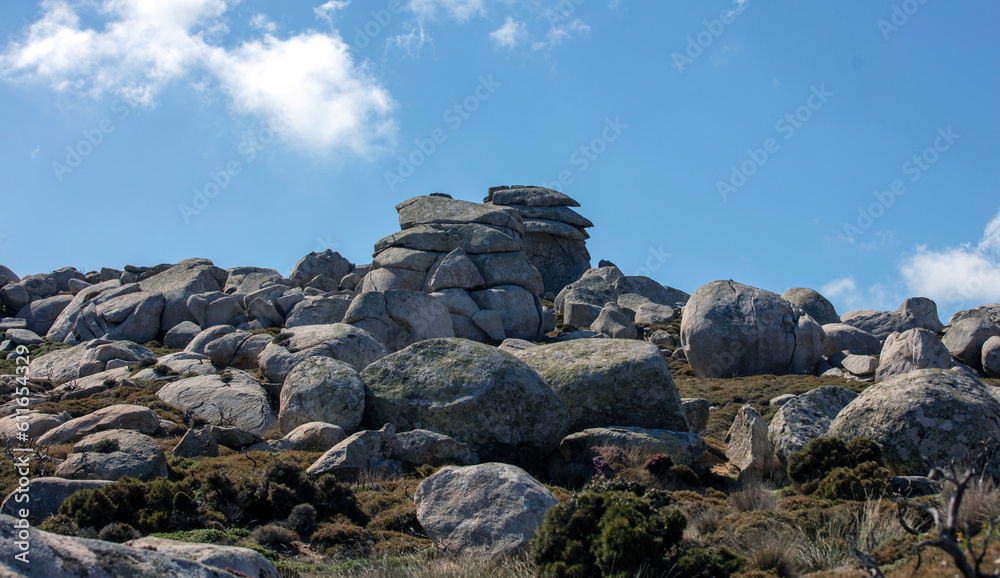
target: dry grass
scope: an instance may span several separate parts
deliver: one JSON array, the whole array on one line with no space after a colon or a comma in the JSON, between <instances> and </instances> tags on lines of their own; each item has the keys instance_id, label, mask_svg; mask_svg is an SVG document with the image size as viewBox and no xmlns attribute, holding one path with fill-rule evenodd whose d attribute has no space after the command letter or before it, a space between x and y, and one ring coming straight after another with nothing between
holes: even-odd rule
<instances>
[{"instance_id":1,"label":"dry grass","mask_svg":"<svg viewBox=\"0 0 1000 578\"><path fill-rule=\"evenodd\" d=\"M468 555L453 557L438 554L425 557L414 556L402 558L393 558L387 557L375 560L366 560L354 566L343 568L331 575L355 578L530 578L535 576L535 568L526 554L494 560ZM314 575L303 573L301 578L310 578ZM327 577L332 574L322 574Z\"/></svg>"},{"instance_id":2,"label":"dry grass","mask_svg":"<svg viewBox=\"0 0 1000 578\"><path fill-rule=\"evenodd\" d=\"M798 534L796 555L798 566L803 572L815 572L839 568L851 562L851 545L854 544L861 552L873 553L883 549L892 542L905 539L909 536L898 522L896 504L881 497L863 502L849 514L836 517L817 531L811 534L800 530ZM907 516L908 523L912 526L919 526L917 512L911 511Z\"/></svg>"},{"instance_id":3,"label":"dry grass","mask_svg":"<svg viewBox=\"0 0 1000 578\"><path fill-rule=\"evenodd\" d=\"M761 511L777 511L781 509L782 500L776 491L777 487L769 481L760 478L752 477L745 482L742 489L731 494L728 501L733 508L738 512Z\"/></svg>"}]
</instances>

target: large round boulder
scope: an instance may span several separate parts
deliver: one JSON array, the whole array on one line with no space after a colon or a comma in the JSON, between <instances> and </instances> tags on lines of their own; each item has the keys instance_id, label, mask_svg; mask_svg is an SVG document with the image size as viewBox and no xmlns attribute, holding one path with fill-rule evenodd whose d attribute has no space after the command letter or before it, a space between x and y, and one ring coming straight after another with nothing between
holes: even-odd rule
<instances>
[{"instance_id":1,"label":"large round boulder","mask_svg":"<svg viewBox=\"0 0 1000 578\"><path fill-rule=\"evenodd\" d=\"M731 281L716 281L700 288L692 295L685 308L681 326L681 342L688 361L698 377L713 378L810 371L820 359L824 334L821 328L806 315L801 315L785 300L773 293Z\"/></svg>"},{"instance_id":2,"label":"large round boulder","mask_svg":"<svg viewBox=\"0 0 1000 578\"><path fill-rule=\"evenodd\" d=\"M485 463L480 465L465 467L445 467L422 482L418 487L414 497L418 521L440 550L453 553L471 553L489 557L511 554L526 547L531 537L549 509L558 504L558 500L552 493L523 470L515 466L501 463Z\"/></svg>"},{"instance_id":3,"label":"large round boulder","mask_svg":"<svg viewBox=\"0 0 1000 578\"><path fill-rule=\"evenodd\" d=\"M823 386L794 397L782 406L772 419L768 429L768 437L774 449L774 453L783 464L787 462L790 455L802 449L813 439L826 435L833 420L844 407L858 396L855 392L835 386Z\"/></svg>"},{"instance_id":4,"label":"large round boulder","mask_svg":"<svg viewBox=\"0 0 1000 578\"><path fill-rule=\"evenodd\" d=\"M670 375L666 361L656 346L645 341L608 339L581 339L526 349L518 353L518 357L538 373L566 406L570 416L570 430L575 432L590 428L610 426L629 426L685 432L689 430L678 391Z\"/></svg>"},{"instance_id":5,"label":"large round boulder","mask_svg":"<svg viewBox=\"0 0 1000 578\"><path fill-rule=\"evenodd\" d=\"M357 371L349 364L326 357L312 357L301 362L288 374L281 390L278 426L283 435L300 426L312 422L323 422L336 425L348 431L355 431L363 418L365 390Z\"/></svg>"},{"instance_id":6,"label":"large round boulder","mask_svg":"<svg viewBox=\"0 0 1000 578\"><path fill-rule=\"evenodd\" d=\"M1000 337L1000 326L987 319L974 317L970 317L961 320L950 326L941 341L953 357L975 369L982 370L982 350L986 341L992 337Z\"/></svg>"},{"instance_id":7,"label":"large round boulder","mask_svg":"<svg viewBox=\"0 0 1000 578\"><path fill-rule=\"evenodd\" d=\"M842 410L833 421L828 434L847 441L861 436L881 444L885 459L895 475L927 475L931 468L948 466L953 460L960 463L978 460L993 455L1000 445L1000 403L982 382L959 370L924 369L896 376L868 388ZM1000 462L991 459L985 474L1000 478Z\"/></svg>"},{"instance_id":8,"label":"large round boulder","mask_svg":"<svg viewBox=\"0 0 1000 578\"><path fill-rule=\"evenodd\" d=\"M366 426L373 429L382 424L392 424L400 431L424 429L447 435L472 447L483 460L522 463L544 456L554 449L567 431L569 420L567 409L556 395L528 365L511 355L490 346L458 338L443 338L423 341L380 359L360 373L367 388L365 419Z\"/></svg>"},{"instance_id":9,"label":"large round boulder","mask_svg":"<svg viewBox=\"0 0 1000 578\"><path fill-rule=\"evenodd\" d=\"M359 371L371 363L387 354L387 350L378 339L366 330L343 323L326 325L309 325L283 330L262 351L258 359L258 363L265 376L273 382L281 383L292 369L303 360L312 357L328 357L346 362Z\"/></svg>"},{"instance_id":10,"label":"large round boulder","mask_svg":"<svg viewBox=\"0 0 1000 578\"><path fill-rule=\"evenodd\" d=\"M872 334L853 326L841 323L831 323L822 326L826 336L823 355L829 357L844 351L857 355L878 355L882 348L882 342Z\"/></svg>"},{"instance_id":11,"label":"large round boulder","mask_svg":"<svg viewBox=\"0 0 1000 578\"><path fill-rule=\"evenodd\" d=\"M862 310L852 311L841 315L841 322L864 330L881 340L885 339L894 332L903 332L915 328L921 328L936 332L941 330L943 326L938 316L936 303L930 299L922 297L914 297L906 300L897 310L889 312L870 310Z\"/></svg>"},{"instance_id":12,"label":"large round boulder","mask_svg":"<svg viewBox=\"0 0 1000 578\"><path fill-rule=\"evenodd\" d=\"M807 314L822 325L836 323L840 323L840 318L831 302L818 292L812 289L806 288L792 288L781 295L781 297Z\"/></svg>"},{"instance_id":13,"label":"large round boulder","mask_svg":"<svg viewBox=\"0 0 1000 578\"><path fill-rule=\"evenodd\" d=\"M946 347L934 333L922 328L916 328L900 333L893 333L886 340L881 353L876 375L876 381L883 381L893 376L903 374L917 369L936 368L947 369L952 366L952 356Z\"/></svg>"}]
</instances>

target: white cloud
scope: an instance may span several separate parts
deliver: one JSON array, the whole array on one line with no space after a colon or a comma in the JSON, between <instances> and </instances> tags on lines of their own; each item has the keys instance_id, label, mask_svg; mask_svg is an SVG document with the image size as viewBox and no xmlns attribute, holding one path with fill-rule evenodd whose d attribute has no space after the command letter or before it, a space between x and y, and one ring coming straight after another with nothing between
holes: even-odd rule
<instances>
[{"instance_id":1,"label":"white cloud","mask_svg":"<svg viewBox=\"0 0 1000 578\"><path fill-rule=\"evenodd\" d=\"M485 15L485 0L410 0L406 7L421 19L445 18L465 22L473 17Z\"/></svg>"},{"instance_id":2,"label":"white cloud","mask_svg":"<svg viewBox=\"0 0 1000 578\"><path fill-rule=\"evenodd\" d=\"M257 12L251 19L250 24L252 27L272 34L278 30L278 25L271 21L263 14Z\"/></svg>"},{"instance_id":3,"label":"white cloud","mask_svg":"<svg viewBox=\"0 0 1000 578\"><path fill-rule=\"evenodd\" d=\"M388 92L352 66L347 46L339 37L312 32L283 40L268 35L264 40L247 43L230 52L217 49L213 65L223 86L229 93L239 111L285 122L292 133L308 145L318 147L346 147L362 155L371 143L392 134L393 124L385 118L394 105Z\"/></svg>"},{"instance_id":4,"label":"white cloud","mask_svg":"<svg viewBox=\"0 0 1000 578\"><path fill-rule=\"evenodd\" d=\"M433 44L432 38L425 33L423 23L418 22L411 29L409 33L392 36L386 39L386 49L393 47L399 50L409 57L414 58L418 57L423 46L427 43Z\"/></svg>"},{"instance_id":5,"label":"white cloud","mask_svg":"<svg viewBox=\"0 0 1000 578\"><path fill-rule=\"evenodd\" d=\"M350 4L350 0L330 0L325 3L313 9L317 18L324 20L332 26L333 20L337 17L338 13L344 9Z\"/></svg>"},{"instance_id":6,"label":"white cloud","mask_svg":"<svg viewBox=\"0 0 1000 578\"><path fill-rule=\"evenodd\" d=\"M831 281L820 288L819 292L833 303L839 313L861 309L887 310L896 308L898 304L893 304L894 297L887 287L878 283L866 289L859 288L857 283L853 277L848 276Z\"/></svg>"},{"instance_id":7,"label":"white cloud","mask_svg":"<svg viewBox=\"0 0 1000 578\"><path fill-rule=\"evenodd\" d=\"M978 245L965 244L958 247L950 247L939 251L929 250L925 245L917 246L915 253L905 259L900 269L908 290L915 295L928 297L951 310L971 308L980 304L1000 301L1000 212L988 224Z\"/></svg>"},{"instance_id":8,"label":"white cloud","mask_svg":"<svg viewBox=\"0 0 1000 578\"><path fill-rule=\"evenodd\" d=\"M545 40L533 42L532 47L533 50L544 50L558 46L565 40L572 38L574 34L579 35L587 35L590 31L590 27L581 20L577 18L570 21L554 21L545 36Z\"/></svg>"},{"instance_id":9,"label":"white cloud","mask_svg":"<svg viewBox=\"0 0 1000 578\"><path fill-rule=\"evenodd\" d=\"M490 36L497 45L504 48L512 49L525 42L528 37L527 27L525 23L514 19L508 15L503 26L490 34Z\"/></svg>"},{"instance_id":10,"label":"white cloud","mask_svg":"<svg viewBox=\"0 0 1000 578\"><path fill-rule=\"evenodd\" d=\"M391 135L394 126L389 116L394 105L387 91L362 68L355 64L339 34L308 32L282 39L275 38L267 18L255 16L251 23L267 32L263 40L244 42L231 49L219 45L228 30L223 19L229 6L225 0L172 0L168 2L137 0L107 0L75 6L63 0L44 0L42 17L29 27L22 39L7 46L0 56L0 77L10 80L45 82L58 91L71 91L99 98L108 93L119 95L131 103L153 107L157 93L170 82L186 80L192 90L206 95L210 84L220 85L238 111L270 120L283 117L288 126L286 137L308 146L364 152ZM105 18L104 26L82 27L81 16L85 6L96 7L96 15Z\"/></svg>"}]
</instances>

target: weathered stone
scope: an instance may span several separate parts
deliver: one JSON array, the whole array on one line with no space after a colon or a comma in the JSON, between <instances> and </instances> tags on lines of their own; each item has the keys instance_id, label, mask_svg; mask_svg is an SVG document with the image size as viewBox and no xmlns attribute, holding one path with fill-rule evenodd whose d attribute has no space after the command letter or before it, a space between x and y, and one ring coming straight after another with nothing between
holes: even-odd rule
<instances>
[{"instance_id":1,"label":"weathered stone","mask_svg":"<svg viewBox=\"0 0 1000 578\"><path fill-rule=\"evenodd\" d=\"M986 319L980 318L967 318L950 325L942 340L944 345L953 357L977 370L982 370L982 350L986 341L992 337L1000 337L1000 326Z\"/></svg>"},{"instance_id":2,"label":"weathered stone","mask_svg":"<svg viewBox=\"0 0 1000 578\"><path fill-rule=\"evenodd\" d=\"M201 428L189 429L172 451L173 457L184 457L189 458L205 456L208 457L217 457L219 454L218 443L216 439Z\"/></svg>"},{"instance_id":3,"label":"weathered stone","mask_svg":"<svg viewBox=\"0 0 1000 578\"><path fill-rule=\"evenodd\" d=\"M492 187L484 202L505 206L518 205L525 205L529 207L555 207L559 206L572 207L580 207L579 203L567 195L548 188L531 186L526 187L520 186L512 187Z\"/></svg>"},{"instance_id":4,"label":"weathered stone","mask_svg":"<svg viewBox=\"0 0 1000 578\"><path fill-rule=\"evenodd\" d=\"M1000 378L1000 337L992 337L984 343L982 350L982 356L981 363L985 373L988 377L995 378Z\"/></svg>"},{"instance_id":5,"label":"weathered stone","mask_svg":"<svg viewBox=\"0 0 1000 578\"><path fill-rule=\"evenodd\" d=\"M800 370L818 362L822 348L816 349L816 343L822 330L813 322L800 325L791 305L776 294L730 281L716 281L700 288L693 294L684 310L680 336L687 359L696 375L705 378L713 378L767 374L782 375L794 369ZM809 347L799 348L798 337L802 337Z\"/></svg>"},{"instance_id":6,"label":"weathered stone","mask_svg":"<svg viewBox=\"0 0 1000 578\"><path fill-rule=\"evenodd\" d=\"M730 462L739 469L742 475L746 473L762 475L770 471L774 461L771 443L768 439L768 427L763 418L749 405L745 405L738 412L726 437L727 444L726 455Z\"/></svg>"},{"instance_id":7,"label":"weathered stone","mask_svg":"<svg viewBox=\"0 0 1000 578\"><path fill-rule=\"evenodd\" d=\"M166 333L163 339L163 347L173 349L184 349L202 330L195 322L185 321L175 326Z\"/></svg>"},{"instance_id":8,"label":"weathered stone","mask_svg":"<svg viewBox=\"0 0 1000 578\"><path fill-rule=\"evenodd\" d=\"M851 354L846 356L841 362L841 367L852 374L858 376L869 376L875 374L879 364L878 359L872 356L862 355L855 355Z\"/></svg>"},{"instance_id":9,"label":"weathered stone","mask_svg":"<svg viewBox=\"0 0 1000 578\"><path fill-rule=\"evenodd\" d=\"M554 237L563 238L575 241L584 241L589 238L589 234L585 230L562 222L542 219L524 218L523 221L525 232L536 234L540 233L550 235Z\"/></svg>"},{"instance_id":10,"label":"weathered stone","mask_svg":"<svg viewBox=\"0 0 1000 578\"><path fill-rule=\"evenodd\" d=\"M848 351L853 354L862 355L878 355L882 348L882 342L873 335L861 329L841 323L825 324L823 328L826 335L823 354L828 357L842 351Z\"/></svg>"},{"instance_id":11,"label":"weathered stone","mask_svg":"<svg viewBox=\"0 0 1000 578\"><path fill-rule=\"evenodd\" d=\"M880 445L886 463L895 475L925 475L934 467L946 467L954 461L960 464L993 455L1000 443L1000 404L986 385L960 371L937 369L922 369L893 377L869 387L839 413L830 428L830 435L846 440L864 436ZM997 479L1000 475L1000 462L990 460L982 474Z\"/></svg>"},{"instance_id":12,"label":"weathered stone","mask_svg":"<svg viewBox=\"0 0 1000 578\"><path fill-rule=\"evenodd\" d=\"M74 493L81 490L97 489L111 483L111 480L71 480L55 477L41 477L30 479L25 493L30 496L28 521L33 526L37 526L50 516L57 515L60 507L65 500ZM3 501L0 511L3 515L20 517L18 510L24 508L25 502L18 502L17 497L20 492L14 491Z\"/></svg>"},{"instance_id":13,"label":"weathered stone","mask_svg":"<svg viewBox=\"0 0 1000 578\"><path fill-rule=\"evenodd\" d=\"M76 294L73 299L60 313L46 335L49 340L56 342L65 342L70 335L79 314L89 302L105 291L121 288L121 282L117 280L111 280L93 286ZM138 285L134 288L138 292Z\"/></svg>"},{"instance_id":14,"label":"weathered stone","mask_svg":"<svg viewBox=\"0 0 1000 578\"><path fill-rule=\"evenodd\" d=\"M399 217L400 228L406 230L419 225L460 225L470 223L477 223L510 229L520 234L524 232L524 227L519 218L504 210L486 205L436 196L419 196L402 202L396 206Z\"/></svg>"},{"instance_id":15,"label":"weathered stone","mask_svg":"<svg viewBox=\"0 0 1000 578\"><path fill-rule=\"evenodd\" d=\"M559 452L566 462L579 463L581 459L588 460L592 447L613 446L628 450L636 449L648 454L662 453L670 455L675 463L690 466L696 464L707 453L707 445L702 437L691 433L633 427L605 427L588 429L570 435L563 439L559 446Z\"/></svg>"},{"instance_id":16,"label":"weathered stone","mask_svg":"<svg viewBox=\"0 0 1000 578\"><path fill-rule=\"evenodd\" d=\"M608 302L601 310L600 315L590 324L590 329L603 334L610 338L617 339L635 339L638 333L636 328L630 321L628 317L620 307L614 302Z\"/></svg>"},{"instance_id":17,"label":"weathered stone","mask_svg":"<svg viewBox=\"0 0 1000 578\"><path fill-rule=\"evenodd\" d=\"M521 251L523 246L521 237L514 231L506 228L472 223L461 225L419 225L384 238L377 242L374 249L376 254L390 247L403 247L432 252L447 253L457 248L461 248L468 254Z\"/></svg>"},{"instance_id":18,"label":"weathered stone","mask_svg":"<svg viewBox=\"0 0 1000 578\"><path fill-rule=\"evenodd\" d=\"M711 404L708 400L695 398L681 398L681 406L689 425L690 432L701 435L706 431L710 414Z\"/></svg>"},{"instance_id":19,"label":"weathered stone","mask_svg":"<svg viewBox=\"0 0 1000 578\"><path fill-rule=\"evenodd\" d=\"M943 327L938 317L936 304L932 300L920 297L907 299L897 310L890 312L884 312L869 310L850 311L841 316L841 322L864 330L870 333L880 340L884 340L893 332L901 333L914 328L922 328L934 332L940 331Z\"/></svg>"},{"instance_id":20,"label":"weathered stone","mask_svg":"<svg viewBox=\"0 0 1000 578\"><path fill-rule=\"evenodd\" d=\"M31 529L31 540L30 571L26 573L25 566L14 557L23 552L15 545L18 540L17 519L9 516L0 516L0 573L9 576L35 576L49 578L109 578L123 576L173 576L189 578L235 578L235 575L222 569L147 549L130 547L105 541L77 538L50 533L35 529Z\"/></svg>"},{"instance_id":21,"label":"weathered stone","mask_svg":"<svg viewBox=\"0 0 1000 578\"><path fill-rule=\"evenodd\" d=\"M540 295L544 292L542 277L538 270L527 260L522 252L507 252L472 255L470 259L476 266L483 279L482 285L489 287L515 285L525 289L534 296Z\"/></svg>"},{"instance_id":22,"label":"weathered stone","mask_svg":"<svg viewBox=\"0 0 1000 578\"><path fill-rule=\"evenodd\" d=\"M23 345L27 346L32 345L40 345L43 341L41 337L33 331L26 329L8 329L5 334L5 338L15 345Z\"/></svg>"},{"instance_id":23,"label":"weathered stone","mask_svg":"<svg viewBox=\"0 0 1000 578\"><path fill-rule=\"evenodd\" d=\"M70 295L57 295L33 301L23 307L18 311L17 316L26 320L28 329L40 335L45 335L51 329L61 312L73 301L74 297Z\"/></svg>"},{"instance_id":24,"label":"weathered stone","mask_svg":"<svg viewBox=\"0 0 1000 578\"><path fill-rule=\"evenodd\" d=\"M240 450L258 443L262 441L262 437L257 433L247 431L238 427L226 426L209 425L202 427L204 431L216 440L218 444L236 450Z\"/></svg>"},{"instance_id":25,"label":"weathered stone","mask_svg":"<svg viewBox=\"0 0 1000 578\"><path fill-rule=\"evenodd\" d=\"M298 302L292 309L285 322L285 328L291 328L308 325L326 325L342 322L351 303L348 299L337 297L311 298Z\"/></svg>"},{"instance_id":26,"label":"weathered stone","mask_svg":"<svg viewBox=\"0 0 1000 578\"><path fill-rule=\"evenodd\" d=\"M272 382L281 383L294 366L306 358L317 356L329 357L348 363L359 371L371 363L387 354L386 348L370 333L362 329L341 323L340 324L305 326L284 330L260 353L259 364L266 377Z\"/></svg>"},{"instance_id":27,"label":"weathered stone","mask_svg":"<svg viewBox=\"0 0 1000 578\"><path fill-rule=\"evenodd\" d=\"M314 476L330 473L340 476L346 476L355 475L361 472L379 469L380 464L388 460L392 451L395 429L390 423L379 430L366 430L355 433L336 445L325 453L306 470L307 475Z\"/></svg>"},{"instance_id":28,"label":"weathered stone","mask_svg":"<svg viewBox=\"0 0 1000 578\"><path fill-rule=\"evenodd\" d=\"M13 439L21 432L26 433L29 439L34 440L48 431L57 427L69 419L68 414L46 414L34 412L17 414L0 418L0 440L7 439ZM18 427L20 423L28 425ZM22 430L25 426L26 430Z\"/></svg>"},{"instance_id":29,"label":"weathered stone","mask_svg":"<svg viewBox=\"0 0 1000 578\"><path fill-rule=\"evenodd\" d=\"M127 404L120 404L103 408L86 415L68 421L52 429L37 439L37 443L41 446L62 444L71 442L92 434L107 430L134 430L147 434L153 434L159 427L159 419L155 412L143 406Z\"/></svg>"},{"instance_id":30,"label":"weathered stone","mask_svg":"<svg viewBox=\"0 0 1000 578\"><path fill-rule=\"evenodd\" d=\"M782 294L781 297L807 314L821 325L840 323L840 318L832 304L822 295L813 289L805 288L793 288Z\"/></svg>"},{"instance_id":31,"label":"weathered stone","mask_svg":"<svg viewBox=\"0 0 1000 578\"><path fill-rule=\"evenodd\" d=\"M768 437L776 455L782 463L786 463L790 455L801 450L813 439L827 435L831 423L841 410L858 396L855 392L839 387L824 386L793 397L784 402L768 428Z\"/></svg>"},{"instance_id":32,"label":"weathered stone","mask_svg":"<svg viewBox=\"0 0 1000 578\"><path fill-rule=\"evenodd\" d=\"M250 333L242 330L237 331L223 335L205 345L205 353L212 361L216 365L220 367L228 367L245 341L252 336ZM271 338L265 338L268 342Z\"/></svg>"},{"instance_id":33,"label":"weathered stone","mask_svg":"<svg viewBox=\"0 0 1000 578\"><path fill-rule=\"evenodd\" d=\"M178 380L161 388L157 393L158 399L215 425L232 425L253 433L263 433L276 423L276 417L271 408L268 395L258 380L240 370L231 370L224 375L207 375Z\"/></svg>"},{"instance_id":34,"label":"weathered stone","mask_svg":"<svg viewBox=\"0 0 1000 578\"><path fill-rule=\"evenodd\" d=\"M303 287L309 284L315 277L322 275L338 281L353 270L353 265L338 253L329 249L320 253L312 252L305 256L295 265L289 278L295 287Z\"/></svg>"},{"instance_id":35,"label":"weathered stone","mask_svg":"<svg viewBox=\"0 0 1000 578\"><path fill-rule=\"evenodd\" d=\"M160 330L165 333L183 321L196 321L187 307L187 299L193 295L221 290L228 276L227 272L214 266L210 261L202 259L190 259L181 262L165 271L143 280L139 284L142 291L149 293L159 293L164 296L165 302L160 321Z\"/></svg>"},{"instance_id":36,"label":"weathered stone","mask_svg":"<svg viewBox=\"0 0 1000 578\"><path fill-rule=\"evenodd\" d=\"M676 312L673 307L658 304L650 302L642 305L636 310L635 317L635 323L639 324L660 325L667 325L673 322L676 317Z\"/></svg>"},{"instance_id":37,"label":"weathered stone","mask_svg":"<svg viewBox=\"0 0 1000 578\"><path fill-rule=\"evenodd\" d=\"M503 325L503 319L500 312L492 310L480 310L475 313L472 318L473 323L489 337L492 341L502 341L507 338Z\"/></svg>"},{"instance_id":38,"label":"weathered stone","mask_svg":"<svg viewBox=\"0 0 1000 578\"><path fill-rule=\"evenodd\" d=\"M666 362L658 349L651 344L636 340L598 340L577 340L532 348L518 353L518 357L535 370L556 394L569 411L571 431L607 426L634 426L684 432L689 428L681 405L679 393L670 375Z\"/></svg>"},{"instance_id":39,"label":"weathered stone","mask_svg":"<svg viewBox=\"0 0 1000 578\"><path fill-rule=\"evenodd\" d=\"M363 370L360 376L368 387L365 422L371 426L381 423L393 423L399 430L426 429L447 435L470 446L484 459L526 462L543 456L553 449L565 433L569 420L565 407L555 394L533 370L517 358L486 345L466 340L452 338L422 341L381 359Z\"/></svg>"},{"instance_id":40,"label":"weathered stone","mask_svg":"<svg viewBox=\"0 0 1000 578\"><path fill-rule=\"evenodd\" d=\"M364 413L365 389L356 369L347 363L326 357L311 357L296 365L286 378L280 394L280 406L278 418L279 430L284 434L308 422L323 422L336 425L348 431L354 431L361 422Z\"/></svg>"},{"instance_id":41,"label":"weathered stone","mask_svg":"<svg viewBox=\"0 0 1000 578\"><path fill-rule=\"evenodd\" d=\"M239 576L259 578L279 578L279 573L273 564L260 553L248 548L202 543L195 543L171 540L150 536L126 542L125 546L149 551L153 551L177 558L186 559Z\"/></svg>"},{"instance_id":42,"label":"weathered stone","mask_svg":"<svg viewBox=\"0 0 1000 578\"><path fill-rule=\"evenodd\" d=\"M558 499L547 489L523 470L515 466L499 463L487 463L468 467L445 467L420 483L414 497L418 521L434 542L436 548L445 552L470 553L491 557L508 555L525 548L547 511L558 503Z\"/></svg>"},{"instance_id":43,"label":"weathered stone","mask_svg":"<svg viewBox=\"0 0 1000 578\"><path fill-rule=\"evenodd\" d=\"M58 465L54 473L55 476L69 479L116 480L126 476L141 479L149 479L157 477L167 477L168 473L166 457L157 443L150 437L132 430L119 429L102 431L87 436L75 445L72 451L62 463Z\"/></svg>"},{"instance_id":44,"label":"weathered stone","mask_svg":"<svg viewBox=\"0 0 1000 578\"><path fill-rule=\"evenodd\" d=\"M883 381L891 377L919 369L932 368L949 369L952 365L952 356L938 337L930 331L922 328L915 328L902 333L893 333L887 337L880 356L880 360L876 375L876 381Z\"/></svg>"},{"instance_id":45,"label":"weathered stone","mask_svg":"<svg viewBox=\"0 0 1000 578\"><path fill-rule=\"evenodd\" d=\"M542 323L541 305L537 297L521 287L513 285L503 285L484 290L472 292L471 296L480 309L487 310L494 310L500 313L502 319L505 336L520 339L537 339L541 333Z\"/></svg>"},{"instance_id":46,"label":"weathered stone","mask_svg":"<svg viewBox=\"0 0 1000 578\"><path fill-rule=\"evenodd\" d=\"M165 368L176 373L177 376L205 375L217 373L209 357L203 354L184 352L179 352L157 359L157 366L144 369L132 376L135 381L151 381L162 378L167 377L165 374L157 373ZM161 370L155 368L161 365Z\"/></svg>"},{"instance_id":47,"label":"weathered stone","mask_svg":"<svg viewBox=\"0 0 1000 578\"><path fill-rule=\"evenodd\" d=\"M426 430L417 429L401 433L395 436L391 457L409 466L428 465L436 467L447 465L469 465L474 462L468 445L457 441L447 436Z\"/></svg>"}]
</instances>

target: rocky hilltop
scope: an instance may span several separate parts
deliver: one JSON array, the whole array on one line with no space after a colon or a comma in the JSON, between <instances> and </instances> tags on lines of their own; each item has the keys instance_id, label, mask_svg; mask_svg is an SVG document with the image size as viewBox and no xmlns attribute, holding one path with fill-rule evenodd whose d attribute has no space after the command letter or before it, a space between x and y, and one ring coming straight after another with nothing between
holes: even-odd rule
<instances>
[{"instance_id":1,"label":"rocky hilltop","mask_svg":"<svg viewBox=\"0 0 1000 578\"><path fill-rule=\"evenodd\" d=\"M0 265L0 350L6 358L0 383L0 430L10 462L17 447L29 457L30 476L6 474L1 568L26 574L14 559L17 518L30 521L35 569L45 565L47 576L121 575L155 570L168 575L297 575L290 552L333 560L427 550L492 559L530 548L535 571L554 576L576 563L585 575L614 575L607 556L628 558L634 540L610 542L582 553L562 544L561 519L598 494L610 513L624 491L634 493L630 508L665 525L639 560L678 567L686 552L666 543L670 524L722 505L750 480L770 479L794 494L865 500L826 479L808 479L799 464L835 445L872 460L840 463L869 488L934 487L928 470L964 462L987 478L1000 479L1000 398L991 380L1000 377L1000 304L959 312L946 327L929 298L909 298L897 310L838 312L815 290L794 287L781 295L728 280L714 281L689 294L647 277L626 275L609 261L592 268L586 244L592 224L568 195L540 187L492 187L482 204L434 193L397 204L400 228L376 242L371 263L355 264L333 251L305 255L286 278L276 270L251 266L223 269L202 258L161 265L83 272L70 267L22 277ZM723 575L749 564L748 552L728 558L716 541L704 538L703 562ZM785 396L759 397L775 384L791 384ZM30 513L20 512L18 494L30 495ZM741 388L747 383L763 384L749 397Z\"/></svg>"}]
</instances>

